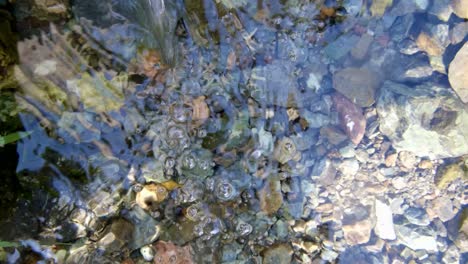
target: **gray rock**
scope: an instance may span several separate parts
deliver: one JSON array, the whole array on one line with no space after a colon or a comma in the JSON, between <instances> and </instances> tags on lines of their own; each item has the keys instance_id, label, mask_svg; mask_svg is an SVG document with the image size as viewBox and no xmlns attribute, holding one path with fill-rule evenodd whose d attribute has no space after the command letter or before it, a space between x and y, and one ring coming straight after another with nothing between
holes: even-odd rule
<instances>
[{"instance_id":1,"label":"gray rock","mask_svg":"<svg viewBox=\"0 0 468 264\"><path fill-rule=\"evenodd\" d=\"M437 251L437 243L436 236L435 232L431 228L414 226L410 224L404 225L395 225L395 230L398 238L401 243L407 246L413 250L424 250L428 251L433 252Z\"/></svg>"},{"instance_id":2,"label":"gray rock","mask_svg":"<svg viewBox=\"0 0 468 264\"><path fill-rule=\"evenodd\" d=\"M338 165L338 169L343 175L348 176L354 176L359 170L359 166L360 168L358 161L355 159L345 159Z\"/></svg>"},{"instance_id":3,"label":"gray rock","mask_svg":"<svg viewBox=\"0 0 468 264\"><path fill-rule=\"evenodd\" d=\"M445 222L451 220L456 215L457 211L455 211L452 203L451 199L450 199L446 197L439 197L432 202L433 206L431 209L433 210L440 219L441 221Z\"/></svg>"},{"instance_id":4,"label":"gray rock","mask_svg":"<svg viewBox=\"0 0 468 264\"><path fill-rule=\"evenodd\" d=\"M411 207L407 209L406 209L404 213L405 216L408 221L412 224L420 226L426 226L430 224L430 220L425 210L421 208Z\"/></svg>"},{"instance_id":5,"label":"gray rock","mask_svg":"<svg viewBox=\"0 0 468 264\"><path fill-rule=\"evenodd\" d=\"M351 50L359 40L359 37L355 35L351 34L346 34L341 36L327 46L325 47L324 51L325 55L334 60L337 60L343 57L351 51Z\"/></svg>"},{"instance_id":6,"label":"gray rock","mask_svg":"<svg viewBox=\"0 0 468 264\"><path fill-rule=\"evenodd\" d=\"M380 80L375 73L368 69L364 68L355 68L349 67L337 72L333 76L333 84L334 88L354 103L362 107L367 107L373 104L375 99L374 98L375 92L379 85Z\"/></svg>"},{"instance_id":7,"label":"gray rock","mask_svg":"<svg viewBox=\"0 0 468 264\"><path fill-rule=\"evenodd\" d=\"M377 110L380 122L380 131L390 139L394 148L400 151L404 150L412 152L417 156L421 157L438 158L457 157L468 153L468 114L467 107L444 88L439 88L429 84L411 87L388 81L383 84L382 90L377 102Z\"/></svg>"},{"instance_id":8,"label":"gray rock","mask_svg":"<svg viewBox=\"0 0 468 264\"><path fill-rule=\"evenodd\" d=\"M311 177L313 178L317 178L320 183L324 185L328 185L333 184L336 174L336 170L331 161L330 160L325 158L325 159L320 160L320 162L316 163L313 168L311 173Z\"/></svg>"}]
</instances>

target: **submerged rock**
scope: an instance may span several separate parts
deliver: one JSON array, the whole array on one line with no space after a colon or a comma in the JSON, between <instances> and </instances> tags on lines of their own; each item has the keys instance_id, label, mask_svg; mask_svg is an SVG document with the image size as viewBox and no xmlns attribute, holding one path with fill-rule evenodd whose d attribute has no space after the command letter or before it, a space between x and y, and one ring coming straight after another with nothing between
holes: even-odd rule
<instances>
[{"instance_id":1,"label":"submerged rock","mask_svg":"<svg viewBox=\"0 0 468 264\"><path fill-rule=\"evenodd\" d=\"M396 236L393 224L393 219L392 212L390 206L376 199L375 204L375 214L377 219L376 220L375 232L379 238L392 240L396 238Z\"/></svg>"},{"instance_id":2,"label":"submerged rock","mask_svg":"<svg viewBox=\"0 0 468 264\"><path fill-rule=\"evenodd\" d=\"M280 180L270 179L265 182L263 187L258 191L258 195L260 200L260 206L263 212L269 214L273 214L277 212L283 203L283 195L281 191L281 185Z\"/></svg>"},{"instance_id":3,"label":"submerged rock","mask_svg":"<svg viewBox=\"0 0 468 264\"><path fill-rule=\"evenodd\" d=\"M192 256L192 250L190 246L183 246L185 247L178 246L170 242L158 241L153 245L156 252L154 259L154 264L163 264L167 263L180 264L190 264L194 263Z\"/></svg>"},{"instance_id":4,"label":"submerged rock","mask_svg":"<svg viewBox=\"0 0 468 264\"><path fill-rule=\"evenodd\" d=\"M468 153L468 116L467 107L462 104L458 99L442 88L436 87L430 84L422 86L416 86L414 88L388 81L383 84L381 93L377 103L377 111L380 121L380 131L392 141L393 147L400 151L404 150L409 151L420 157L438 158L457 157Z\"/></svg>"},{"instance_id":5,"label":"submerged rock","mask_svg":"<svg viewBox=\"0 0 468 264\"><path fill-rule=\"evenodd\" d=\"M468 19L468 0L452 0L452 1L451 5L454 12L457 16L464 19Z\"/></svg>"},{"instance_id":6,"label":"submerged rock","mask_svg":"<svg viewBox=\"0 0 468 264\"><path fill-rule=\"evenodd\" d=\"M348 99L339 93L335 93L332 98L336 109L339 115L340 123L342 128L346 133L351 141L356 145L358 145L362 139L364 135L366 127L366 120L362 114L362 110Z\"/></svg>"},{"instance_id":7,"label":"submerged rock","mask_svg":"<svg viewBox=\"0 0 468 264\"><path fill-rule=\"evenodd\" d=\"M349 99L354 103L362 107L367 107L372 105L374 101L375 92L379 85L379 81L376 74L369 70L364 68L346 68L338 72L333 75L333 84L334 88Z\"/></svg>"},{"instance_id":8,"label":"submerged rock","mask_svg":"<svg viewBox=\"0 0 468 264\"><path fill-rule=\"evenodd\" d=\"M282 244L266 249L263 253L263 263L266 264L286 264L291 263L291 259L293 251L290 245L286 244Z\"/></svg>"},{"instance_id":9,"label":"submerged rock","mask_svg":"<svg viewBox=\"0 0 468 264\"><path fill-rule=\"evenodd\" d=\"M467 75L468 69L468 43L465 43L461 49L457 53L455 57L452 61L449 66L448 75L449 80L452 87L464 103L468 103L468 73Z\"/></svg>"}]
</instances>

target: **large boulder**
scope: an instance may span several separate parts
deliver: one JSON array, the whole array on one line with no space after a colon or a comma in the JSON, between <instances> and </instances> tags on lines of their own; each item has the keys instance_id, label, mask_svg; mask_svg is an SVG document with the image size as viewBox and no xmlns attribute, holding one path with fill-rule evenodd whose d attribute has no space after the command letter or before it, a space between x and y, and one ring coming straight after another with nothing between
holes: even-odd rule
<instances>
[{"instance_id":1,"label":"large boulder","mask_svg":"<svg viewBox=\"0 0 468 264\"><path fill-rule=\"evenodd\" d=\"M438 158L457 157L468 153L468 106L464 105L452 92L451 89L440 87L430 83L418 86L412 87L390 81L386 81L383 86L379 97L377 101L377 110L380 122L380 131L392 141L394 147L400 151L404 150L412 152L421 157Z\"/></svg>"}]
</instances>

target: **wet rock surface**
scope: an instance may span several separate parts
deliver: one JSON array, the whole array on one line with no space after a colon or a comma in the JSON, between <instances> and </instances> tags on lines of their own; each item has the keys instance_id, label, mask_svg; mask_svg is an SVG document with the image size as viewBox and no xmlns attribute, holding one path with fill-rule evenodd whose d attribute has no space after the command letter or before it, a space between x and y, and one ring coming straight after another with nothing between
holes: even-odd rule
<instances>
[{"instance_id":1,"label":"wet rock surface","mask_svg":"<svg viewBox=\"0 0 468 264\"><path fill-rule=\"evenodd\" d=\"M31 132L18 143L18 185L31 192L18 198L17 210L0 224L0 240L16 242L0 252L0 262L11 259L73 263L436 263L465 263L467 243L466 204L468 137L465 61L466 39L464 1L398 1L384 0L362 1L204 1L202 6L193 1L102 1L98 3L86 1L30 1L33 13L19 17L19 28L36 25L37 20L59 22L45 33L22 39L18 46L20 61L14 70L17 81L16 100L24 110L20 116L25 130ZM17 13L27 9L18 3Z\"/></svg>"}]
</instances>

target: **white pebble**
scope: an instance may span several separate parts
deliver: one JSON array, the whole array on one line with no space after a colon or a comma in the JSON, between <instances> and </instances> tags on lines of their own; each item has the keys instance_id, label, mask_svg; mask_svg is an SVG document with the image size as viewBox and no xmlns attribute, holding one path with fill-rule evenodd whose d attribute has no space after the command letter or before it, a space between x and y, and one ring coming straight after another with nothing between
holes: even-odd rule
<instances>
[{"instance_id":1,"label":"white pebble","mask_svg":"<svg viewBox=\"0 0 468 264\"><path fill-rule=\"evenodd\" d=\"M146 261L152 261L154 258L154 251L152 247L147 245L147 246L142 247L140 250L140 252L143 257Z\"/></svg>"}]
</instances>

